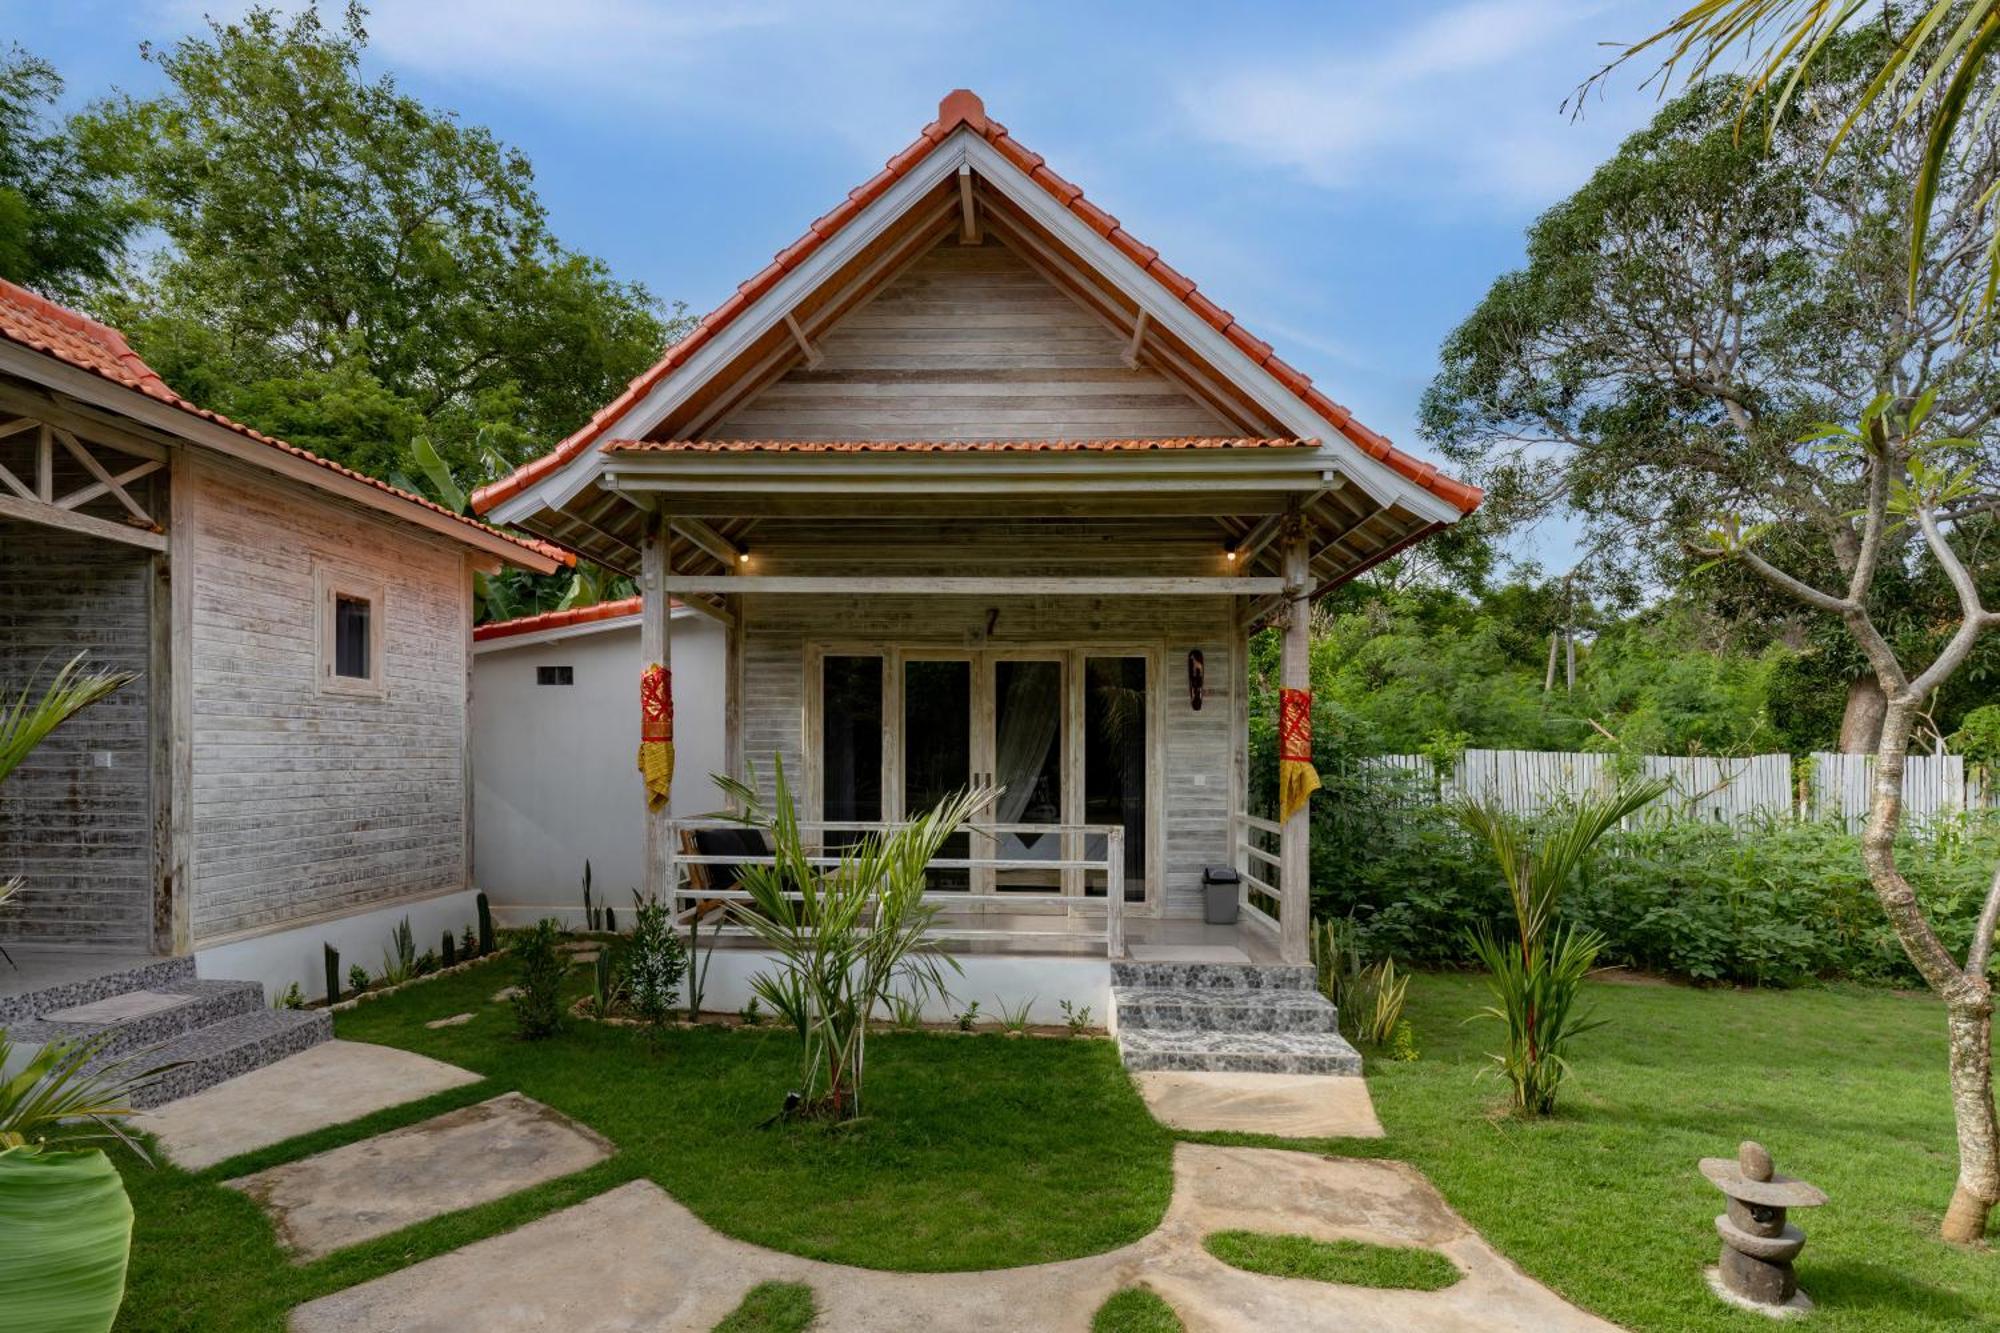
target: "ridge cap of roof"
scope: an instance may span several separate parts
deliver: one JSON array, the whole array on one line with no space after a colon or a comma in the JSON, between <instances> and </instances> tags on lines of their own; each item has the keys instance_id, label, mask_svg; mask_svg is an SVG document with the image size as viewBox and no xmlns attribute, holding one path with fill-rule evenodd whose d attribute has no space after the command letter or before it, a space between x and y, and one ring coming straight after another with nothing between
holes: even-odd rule
<instances>
[{"instance_id":1,"label":"ridge cap of roof","mask_svg":"<svg viewBox=\"0 0 2000 1333\"><path fill-rule=\"evenodd\" d=\"M1168 293L1186 305L1315 414L1323 418L1362 452L1467 515L1484 500L1483 489L1445 475L1438 467L1400 449L1313 385L1312 379L1275 356L1270 344L1254 337L1230 312L1199 294L1198 285L1159 259L1158 252L1127 232L1116 217L1086 200L1082 189L1049 170L1044 159L1013 138L1004 125L988 116L982 100L968 88L947 92L934 119L908 147L889 158L883 170L850 191L844 201L812 223L804 235L776 253L773 260L665 349L660 360L549 452L474 490L470 507L482 513L578 458L606 431L611 421L648 393L720 329L730 322L960 127L981 136L1004 158L1105 238Z\"/></svg>"}]
</instances>

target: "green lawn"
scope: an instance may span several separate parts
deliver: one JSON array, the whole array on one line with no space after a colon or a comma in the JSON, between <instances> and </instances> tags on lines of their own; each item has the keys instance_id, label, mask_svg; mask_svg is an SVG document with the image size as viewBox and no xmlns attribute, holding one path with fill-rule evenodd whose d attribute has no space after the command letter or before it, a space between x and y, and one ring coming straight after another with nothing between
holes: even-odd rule
<instances>
[{"instance_id":1,"label":"green lawn","mask_svg":"<svg viewBox=\"0 0 2000 1333\"><path fill-rule=\"evenodd\" d=\"M1955 1330L2000 1327L2000 1250L1957 1250L1934 1239L1955 1176L1955 1144L1946 1088L1942 1010L1927 999L1859 989L1745 992L1636 984L1595 984L1589 1000L1609 1025L1582 1038L1562 1111L1550 1122L1526 1123L1500 1116L1498 1082L1478 1076L1494 1034L1492 1024L1462 1022L1486 1000L1478 977L1421 975L1413 980L1408 1012L1424 1049L1418 1064L1370 1061L1368 1076L1388 1140L1319 1143L1326 1152L1400 1158L1420 1167L1464 1217L1524 1269L1589 1309L1634 1329L1673 1333L1766 1328L1762 1319L1726 1310L1707 1292L1700 1271L1715 1258L1721 1196L1695 1170L1700 1156L1731 1155L1740 1138L1755 1137L1772 1149L1780 1170L1812 1180L1832 1196L1829 1206L1794 1214L1809 1239L1798 1266L1802 1285L1819 1305L1814 1330ZM1236 1136L1193 1136L1216 1141L1255 1142Z\"/></svg>"},{"instance_id":2,"label":"green lawn","mask_svg":"<svg viewBox=\"0 0 2000 1333\"><path fill-rule=\"evenodd\" d=\"M724 1233L813 1258L887 1268L958 1269L1031 1263L1105 1251L1156 1226L1170 1195L1170 1137L1146 1116L1107 1042L917 1035L870 1038L870 1117L849 1129L756 1126L775 1109L794 1067L788 1035L776 1030L671 1032L654 1053L634 1031L579 1024L552 1042L519 1043L506 1010L485 1000L507 977L504 963L412 989L339 1018L340 1036L412 1048L487 1074L485 1082L192 1174L122 1162L139 1216L124 1329L278 1330L291 1305L504 1230L638 1176L650 1176ZM2000 1328L2000 1253L1952 1250L1933 1239L1955 1173L1939 1009L1928 1000L1860 990L1745 992L1618 984L1593 986L1591 1000L1611 1024L1583 1038L1562 1114L1532 1125L1498 1115L1499 1085L1479 1075L1491 1028L1461 1021L1484 1001L1477 977L1417 976L1408 1009L1424 1051L1418 1064L1370 1063L1370 1081L1389 1139L1303 1143L1219 1135L1187 1137L1406 1159L1424 1170L1459 1212L1524 1269L1599 1314L1638 1330L1756 1330L1764 1323L1718 1306L1702 1282L1721 1199L1694 1169L1699 1156L1730 1154L1742 1136L1763 1139L1784 1169L1825 1187L1832 1205L1798 1216L1809 1237L1799 1273L1820 1308L1812 1327L1832 1331ZM287 1262L256 1207L218 1181L516 1088L597 1127L619 1145L618 1155L588 1171L301 1266ZM422 1021L471 1008L482 1016L468 1026L428 1031Z\"/></svg>"},{"instance_id":3,"label":"green lawn","mask_svg":"<svg viewBox=\"0 0 2000 1333\"><path fill-rule=\"evenodd\" d=\"M779 1106L797 1068L792 1038L778 1029L670 1031L654 1052L635 1030L575 1022L557 1039L520 1042L507 1007L486 1001L510 977L504 962L417 987L338 1017L340 1037L405 1046L490 1076L485 1083L194 1173L122 1163L138 1216L124 1329L278 1329L290 1305L505 1229L636 1176L650 1176L711 1225L739 1238L827 1261L912 1271L1004 1267L1099 1253L1139 1238L1157 1226L1171 1194L1171 1137L1147 1115L1108 1041L889 1034L869 1038L867 1118L844 1129L805 1124L758 1128ZM587 1172L298 1267L284 1259L256 1207L217 1181L515 1088L604 1132L620 1152ZM428 1031L422 1021L470 1009L481 1016L465 1026Z\"/></svg>"},{"instance_id":4,"label":"green lawn","mask_svg":"<svg viewBox=\"0 0 2000 1333\"><path fill-rule=\"evenodd\" d=\"M1214 1257L1234 1267L1261 1274L1379 1288L1435 1291L1455 1284L1463 1275L1454 1263L1433 1249L1394 1247L1353 1240L1324 1241L1307 1236L1235 1230L1213 1233L1204 1238L1204 1245Z\"/></svg>"}]
</instances>

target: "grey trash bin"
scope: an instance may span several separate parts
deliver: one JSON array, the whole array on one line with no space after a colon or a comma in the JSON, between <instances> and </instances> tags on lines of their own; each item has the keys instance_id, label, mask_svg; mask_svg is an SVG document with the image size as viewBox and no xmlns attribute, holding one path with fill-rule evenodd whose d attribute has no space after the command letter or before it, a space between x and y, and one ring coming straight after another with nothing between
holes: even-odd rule
<instances>
[{"instance_id":1,"label":"grey trash bin","mask_svg":"<svg viewBox=\"0 0 2000 1333\"><path fill-rule=\"evenodd\" d=\"M1234 867L1211 865L1203 869L1203 882L1205 902L1204 920L1209 924L1233 924L1238 920L1240 876Z\"/></svg>"}]
</instances>

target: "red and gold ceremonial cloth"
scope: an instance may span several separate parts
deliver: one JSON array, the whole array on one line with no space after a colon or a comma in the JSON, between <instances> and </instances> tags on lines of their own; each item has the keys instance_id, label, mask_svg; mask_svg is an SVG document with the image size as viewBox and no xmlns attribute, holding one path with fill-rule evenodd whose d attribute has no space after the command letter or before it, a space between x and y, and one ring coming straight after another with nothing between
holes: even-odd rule
<instances>
[{"instance_id":1,"label":"red and gold ceremonial cloth","mask_svg":"<svg viewBox=\"0 0 2000 1333\"><path fill-rule=\"evenodd\" d=\"M1307 805L1310 795L1321 787L1321 780L1312 763L1311 691L1286 688L1281 690L1279 739L1280 763L1280 820L1288 820Z\"/></svg>"},{"instance_id":2,"label":"red and gold ceremonial cloth","mask_svg":"<svg viewBox=\"0 0 2000 1333\"><path fill-rule=\"evenodd\" d=\"M643 670L641 680L641 739L637 763L645 784L648 809L655 812L668 804L674 768L673 731L673 705L669 671L659 663L652 663Z\"/></svg>"}]
</instances>

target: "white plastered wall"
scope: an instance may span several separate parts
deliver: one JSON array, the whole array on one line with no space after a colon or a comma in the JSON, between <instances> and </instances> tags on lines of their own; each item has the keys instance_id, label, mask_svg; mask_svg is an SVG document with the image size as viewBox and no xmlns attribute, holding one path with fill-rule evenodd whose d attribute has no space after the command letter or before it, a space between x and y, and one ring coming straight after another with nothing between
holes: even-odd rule
<instances>
[{"instance_id":1,"label":"white plastered wall","mask_svg":"<svg viewBox=\"0 0 2000 1333\"><path fill-rule=\"evenodd\" d=\"M638 625L629 622L602 627L579 626L574 634L550 641L489 640L476 648L473 685L474 879L502 924L525 924L545 915L582 924L580 878L586 857L592 864L594 896L626 915L641 877L644 840L643 792L636 768L639 653ZM723 803L709 775L724 770L725 630L708 617L682 611L672 621L672 652L676 763L672 810L682 816L708 813ZM574 685L537 685L539 666L571 666Z\"/></svg>"}]
</instances>

